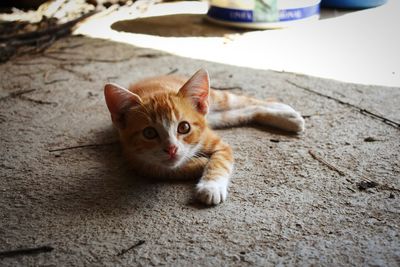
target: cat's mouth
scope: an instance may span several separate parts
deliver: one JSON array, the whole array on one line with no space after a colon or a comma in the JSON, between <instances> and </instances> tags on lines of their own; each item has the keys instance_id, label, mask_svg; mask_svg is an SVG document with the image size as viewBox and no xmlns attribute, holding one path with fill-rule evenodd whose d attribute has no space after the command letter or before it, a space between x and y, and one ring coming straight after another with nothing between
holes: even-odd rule
<instances>
[{"instance_id":1,"label":"cat's mouth","mask_svg":"<svg viewBox=\"0 0 400 267\"><path fill-rule=\"evenodd\" d=\"M167 159L162 161L162 162L166 167L171 168L175 168L179 166L181 161L181 157L180 157L174 156L176 157L171 157Z\"/></svg>"}]
</instances>

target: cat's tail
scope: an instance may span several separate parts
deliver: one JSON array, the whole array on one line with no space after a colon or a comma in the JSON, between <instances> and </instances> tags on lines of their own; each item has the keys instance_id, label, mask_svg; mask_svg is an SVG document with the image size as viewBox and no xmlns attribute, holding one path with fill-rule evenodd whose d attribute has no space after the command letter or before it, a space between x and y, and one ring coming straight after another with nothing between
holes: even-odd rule
<instances>
[{"instance_id":1,"label":"cat's tail","mask_svg":"<svg viewBox=\"0 0 400 267\"><path fill-rule=\"evenodd\" d=\"M210 110L216 112L231 110L238 109L246 107L250 105L254 106L255 105L263 105L268 101L264 101L250 97L242 95L238 95L225 91L210 89Z\"/></svg>"},{"instance_id":2,"label":"cat's tail","mask_svg":"<svg viewBox=\"0 0 400 267\"><path fill-rule=\"evenodd\" d=\"M304 120L298 112L288 105L274 101L264 101L246 96L238 95L225 91L211 90L210 95L211 100L210 113L207 117L208 124L213 128L217 128L231 126L237 126L252 123L275 127L281 129L292 132L302 132L304 129Z\"/></svg>"}]
</instances>

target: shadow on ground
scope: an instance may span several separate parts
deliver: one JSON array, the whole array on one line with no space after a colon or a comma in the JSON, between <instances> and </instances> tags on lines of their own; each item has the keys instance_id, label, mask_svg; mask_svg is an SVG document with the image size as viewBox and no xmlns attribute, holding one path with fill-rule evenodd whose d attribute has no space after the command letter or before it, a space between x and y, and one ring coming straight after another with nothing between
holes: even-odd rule
<instances>
[{"instance_id":1,"label":"shadow on ground","mask_svg":"<svg viewBox=\"0 0 400 267\"><path fill-rule=\"evenodd\" d=\"M248 32L245 30L226 27L221 27L211 23L206 20L204 15L192 14L179 14L173 15L159 16L119 21L112 25L112 29L118 31L159 36L168 37L221 37L230 34L234 34Z\"/></svg>"}]
</instances>

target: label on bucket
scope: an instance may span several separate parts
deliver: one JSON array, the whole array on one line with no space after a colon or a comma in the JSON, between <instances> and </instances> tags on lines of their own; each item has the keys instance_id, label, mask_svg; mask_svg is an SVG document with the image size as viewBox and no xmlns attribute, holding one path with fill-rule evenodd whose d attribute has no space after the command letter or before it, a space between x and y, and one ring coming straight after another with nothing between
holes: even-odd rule
<instances>
[{"instance_id":1,"label":"label on bucket","mask_svg":"<svg viewBox=\"0 0 400 267\"><path fill-rule=\"evenodd\" d=\"M319 14L319 1L301 1L299 0L294 2L289 0L285 1L273 0L216 0L212 1L207 15L211 18L219 20L223 20L231 22L244 23L256 23L281 22L304 19Z\"/></svg>"}]
</instances>

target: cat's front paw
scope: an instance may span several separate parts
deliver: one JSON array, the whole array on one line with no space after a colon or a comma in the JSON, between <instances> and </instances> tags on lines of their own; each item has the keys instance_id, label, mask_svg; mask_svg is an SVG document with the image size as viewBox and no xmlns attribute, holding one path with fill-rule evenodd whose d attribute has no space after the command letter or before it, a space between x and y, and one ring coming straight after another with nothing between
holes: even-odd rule
<instances>
[{"instance_id":1,"label":"cat's front paw","mask_svg":"<svg viewBox=\"0 0 400 267\"><path fill-rule=\"evenodd\" d=\"M196 187L196 195L199 200L203 203L209 205L216 205L221 203L225 201L227 197L228 180L225 178L220 178L220 179L208 181L203 181L203 180L198 183Z\"/></svg>"}]
</instances>

